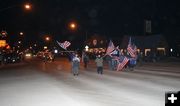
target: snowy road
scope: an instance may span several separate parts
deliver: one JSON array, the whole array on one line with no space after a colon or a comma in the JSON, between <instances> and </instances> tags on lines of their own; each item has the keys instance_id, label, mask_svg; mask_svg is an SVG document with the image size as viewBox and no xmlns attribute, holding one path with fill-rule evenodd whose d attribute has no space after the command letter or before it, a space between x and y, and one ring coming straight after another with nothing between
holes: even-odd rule
<instances>
[{"instance_id":1,"label":"snowy road","mask_svg":"<svg viewBox=\"0 0 180 106\"><path fill-rule=\"evenodd\" d=\"M81 69L79 76L73 76L70 72L70 63L66 60L60 60L53 63L49 63L45 64L38 61L34 61L30 63L18 66L12 66L8 68L0 68L0 106L164 106L165 100L165 91L174 91L180 90L180 65L178 62L176 65L167 63L165 64L156 65L152 64L148 65L143 65L142 67L138 67L133 71L121 71L123 72L110 71L106 69L103 75L97 74L93 65L87 70Z\"/></svg>"}]
</instances>

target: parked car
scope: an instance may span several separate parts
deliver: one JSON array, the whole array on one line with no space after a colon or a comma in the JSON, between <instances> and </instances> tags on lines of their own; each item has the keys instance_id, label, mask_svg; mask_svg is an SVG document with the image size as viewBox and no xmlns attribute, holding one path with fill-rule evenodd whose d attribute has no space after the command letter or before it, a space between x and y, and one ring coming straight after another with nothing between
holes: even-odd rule
<instances>
[{"instance_id":1,"label":"parked car","mask_svg":"<svg viewBox=\"0 0 180 106\"><path fill-rule=\"evenodd\" d=\"M12 63L16 63L21 61L21 56L15 53L6 53L8 54L4 54L3 59L3 63L5 64Z\"/></svg>"}]
</instances>

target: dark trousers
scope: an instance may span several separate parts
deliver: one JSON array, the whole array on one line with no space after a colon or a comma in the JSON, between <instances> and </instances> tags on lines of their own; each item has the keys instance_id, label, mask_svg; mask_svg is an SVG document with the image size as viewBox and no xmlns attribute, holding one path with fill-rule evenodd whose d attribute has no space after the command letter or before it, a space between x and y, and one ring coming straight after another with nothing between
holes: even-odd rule
<instances>
[{"instance_id":1,"label":"dark trousers","mask_svg":"<svg viewBox=\"0 0 180 106\"><path fill-rule=\"evenodd\" d=\"M84 62L84 68L87 68L87 62Z\"/></svg>"},{"instance_id":2,"label":"dark trousers","mask_svg":"<svg viewBox=\"0 0 180 106\"><path fill-rule=\"evenodd\" d=\"M97 67L97 73L99 74L103 74L103 67Z\"/></svg>"}]
</instances>

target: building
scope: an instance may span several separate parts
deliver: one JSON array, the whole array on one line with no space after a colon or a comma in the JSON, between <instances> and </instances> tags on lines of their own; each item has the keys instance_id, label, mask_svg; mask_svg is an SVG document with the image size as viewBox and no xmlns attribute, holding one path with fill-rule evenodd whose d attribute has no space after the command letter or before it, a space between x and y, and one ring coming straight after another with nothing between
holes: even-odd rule
<instances>
[{"instance_id":1,"label":"building","mask_svg":"<svg viewBox=\"0 0 180 106\"><path fill-rule=\"evenodd\" d=\"M106 51L109 41L105 36L102 36L95 34L94 35L90 37L90 38L85 41L85 46L84 50L86 53L87 55L88 53L89 58L94 59L95 59L98 54L103 55L105 55Z\"/></svg>"},{"instance_id":2,"label":"building","mask_svg":"<svg viewBox=\"0 0 180 106\"><path fill-rule=\"evenodd\" d=\"M153 53L154 55L154 53L158 56L164 56L168 54L169 52L169 47L167 42L165 38L163 37L165 36L159 35L151 35L147 36L131 36L131 40L133 44L134 43L137 46L138 50L138 52L140 52L144 54L146 56L150 54L148 53ZM124 36L121 43L120 48L125 49L126 49L129 41L130 36Z\"/></svg>"}]
</instances>

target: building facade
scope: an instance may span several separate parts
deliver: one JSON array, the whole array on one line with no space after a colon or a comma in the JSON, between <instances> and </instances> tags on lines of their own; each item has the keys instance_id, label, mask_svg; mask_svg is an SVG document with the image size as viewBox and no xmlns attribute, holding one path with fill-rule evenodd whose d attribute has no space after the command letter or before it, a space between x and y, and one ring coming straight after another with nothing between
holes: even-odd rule
<instances>
[{"instance_id":1,"label":"building facade","mask_svg":"<svg viewBox=\"0 0 180 106\"><path fill-rule=\"evenodd\" d=\"M151 54L155 54L157 56L167 56L165 55L169 54L169 47L167 42L164 36L160 35L150 35L148 36L124 36L121 43L120 48L125 49L126 49L129 41L129 38L131 37L132 44L133 42L137 47L139 49L137 49L140 54L140 52L143 53L144 56L147 56Z\"/></svg>"}]
</instances>

